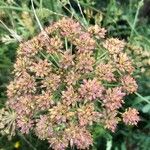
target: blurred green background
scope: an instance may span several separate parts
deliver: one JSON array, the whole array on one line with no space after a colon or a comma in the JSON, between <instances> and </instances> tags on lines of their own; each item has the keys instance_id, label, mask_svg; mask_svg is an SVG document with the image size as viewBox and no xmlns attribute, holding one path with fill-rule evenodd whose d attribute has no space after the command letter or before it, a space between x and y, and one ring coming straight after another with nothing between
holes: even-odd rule
<instances>
[{"instance_id":1,"label":"blurred green background","mask_svg":"<svg viewBox=\"0 0 150 150\"><path fill-rule=\"evenodd\" d=\"M126 98L126 104L137 108L140 112L141 120L137 127L125 127L124 125L120 125L115 133L107 133L103 131L98 127L92 132L95 140L93 150L150 150L150 0L78 0L5 0L0 0L0 107L3 107L6 101L6 87L12 76L13 64L15 60L16 52L19 43L29 39L41 31L37 19L37 17L43 27L47 26L52 22L57 20L63 16L71 16L73 15L79 18L84 25L86 19L89 24L97 24L108 29L107 36L117 37L128 41L128 49L127 53L134 59L136 70L135 75L139 85L138 94L135 94ZM25 136L19 134L11 140L8 140L7 137L1 136L0 139L0 150L14 150L12 149L29 150L35 149L40 150L45 150L49 147L47 142L38 140L31 132L31 135Z\"/></svg>"}]
</instances>

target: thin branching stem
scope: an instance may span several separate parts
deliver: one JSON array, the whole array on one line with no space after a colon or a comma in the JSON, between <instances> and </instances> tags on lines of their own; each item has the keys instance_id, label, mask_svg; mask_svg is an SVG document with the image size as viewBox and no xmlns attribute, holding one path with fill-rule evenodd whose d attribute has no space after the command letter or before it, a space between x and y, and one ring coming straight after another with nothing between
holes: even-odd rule
<instances>
[{"instance_id":1,"label":"thin branching stem","mask_svg":"<svg viewBox=\"0 0 150 150\"><path fill-rule=\"evenodd\" d=\"M131 31L130 38L132 38L134 31L135 28L138 20L138 17L140 9L143 5L144 4L144 0L141 0L138 5L138 6L135 16L134 20Z\"/></svg>"},{"instance_id":2,"label":"thin branching stem","mask_svg":"<svg viewBox=\"0 0 150 150\"><path fill-rule=\"evenodd\" d=\"M144 101L148 103L149 105L150 103L150 101L148 100L140 94L137 92L135 92L135 96L136 95Z\"/></svg>"},{"instance_id":3,"label":"thin branching stem","mask_svg":"<svg viewBox=\"0 0 150 150\"><path fill-rule=\"evenodd\" d=\"M39 26L41 31L43 31L44 30L39 20L39 18L38 18L34 7L33 0L31 0L31 3L34 15Z\"/></svg>"},{"instance_id":4,"label":"thin branching stem","mask_svg":"<svg viewBox=\"0 0 150 150\"><path fill-rule=\"evenodd\" d=\"M38 150L31 144L31 142L27 140L25 136L18 131L18 135L27 143L30 147L31 148L34 150Z\"/></svg>"}]
</instances>

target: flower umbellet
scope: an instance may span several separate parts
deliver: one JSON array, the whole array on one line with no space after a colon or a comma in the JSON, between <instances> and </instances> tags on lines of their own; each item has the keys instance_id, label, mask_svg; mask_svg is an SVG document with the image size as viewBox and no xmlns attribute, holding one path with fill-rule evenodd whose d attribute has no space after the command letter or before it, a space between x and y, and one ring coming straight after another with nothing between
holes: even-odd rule
<instances>
[{"instance_id":1,"label":"flower umbellet","mask_svg":"<svg viewBox=\"0 0 150 150\"><path fill-rule=\"evenodd\" d=\"M140 119L138 115L140 113L134 108L128 108L128 110L126 110L122 115L124 124L125 123L126 124L133 125L137 125L137 123Z\"/></svg>"},{"instance_id":2,"label":"flower umbellet","mask_svg":"<svg viewBox=\"0 0 150 150\"><path fill-rule=\"evenodd\" d=\"M134 68L130 59L125 52L125 41L113 38L105 38L106 30L97 25L86 28L82 26L79 22L69 18L63 18L48 27L38 35L26 42L21 44L18 50L16 62L14 65L14 80L8 85L7 92L8 99L6 106L15 114L13 118L13 133L15 128L24 134L27 134L31 131L35 133L39 139L48 141L53 149L58 150L64 150L69 146L75 146L79 149L89 149L93 143L92 134L88 128L94 124L99 124L105 128L115 132L117 125L122 119L125 124L132 125L136 125L139 120L138 111L130 108L123 113L123 104L125 103L124 96L134 92L137 90L137 85L135 80L132 75ZM7 110L2 109L0 115L0 120L3 121L2 116L6 116ZM6 124L1 123L1 129L5 128ZM100 102L100 106L96 104ZM10 120L7 123L9 124Z\"/></svg>"}]
</instances>

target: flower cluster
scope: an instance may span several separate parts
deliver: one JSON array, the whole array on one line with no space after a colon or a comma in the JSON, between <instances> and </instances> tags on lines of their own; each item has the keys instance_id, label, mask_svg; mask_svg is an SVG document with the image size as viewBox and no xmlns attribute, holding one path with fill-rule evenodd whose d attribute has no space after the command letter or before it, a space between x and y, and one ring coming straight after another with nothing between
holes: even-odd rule
<instances>
[{"instance_id":1,"label":"flower cluster","mask_svg":"<svg viewBox=\"0 0 150 150\"><path fill-rule=\"evenodd\" d=\"M122 115L123 116L123 120L125 123L126 124L133 125L137 125L138 120L139 121L138 113L139 115L139 113L136 109L132 108L134 109L130 108L129 109L125 111Z\"/></svg>"},{"instance_id":2,"label":"flower cluster","mask_svg":"<svg viewBox=\"0 0 150 150\"><path fill-rule=\"evenodd\" d=\"M136 125L139 120L138 113L136 109L129 108L128 111L122 112L122 108L124 103L124 96L134 92L137 90L137 85L135 80L132 76L134 69L132 62L125 52L124 49L126 43L118 39L105 37L106 30L96 25L88 28L83 27L79 22L69 18L61 18L63 19L51 25L32 39L26 42L21 44L18 50L16 62L14 66L14 79L8 86L7 91L8 101L6 105L15 113L15 128L24 134L27 134L31 131L35 133L40 140L47 140L53 149L58 150L65 150L68 146L72 147L75 146L79 149L89 149L93 143L92 134L89 127L95 124L100 124L105 128L115 132L118 123L122 120L125 124Z\"/></svg>"}]
</instances>

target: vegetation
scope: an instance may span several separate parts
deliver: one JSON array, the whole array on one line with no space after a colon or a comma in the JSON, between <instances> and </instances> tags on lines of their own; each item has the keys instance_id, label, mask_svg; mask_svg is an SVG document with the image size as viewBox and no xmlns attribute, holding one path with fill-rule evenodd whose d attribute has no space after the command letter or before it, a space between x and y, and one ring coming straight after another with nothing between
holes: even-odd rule
<instances>
[{"instance_id":1,"label":"vegetation","mask_svg":"<svg viewBox=\"0 0 150 150\"><path fill-rule=\"evenodd\" d=\"M128 150L132 149L141 150L148 150L150 146L150 121L149 123L150 115L150 69L149 71L150 63L150 27L149 16L145 13L147 8L145 6L150 0L127 0L123 2L120 0L108 0L104 1L100 0L58 0L25 0L21 1L17 0L0 0L0 73L0 107L3 108L6 103L8 98L6 95L6 87L13 78L12 72L14 69L13 65L16 61L17 50L20 44L35 37L44 28L66 16L73 18L78 21L81 25L85 27L96 24L108 30L107 31L106 37L118 38L121 40L125 39L126 43L127 43L125 51L129 57L133 60L133 64L135 68L133 75L136 79L138 86L138 90L134 94L125 96L126 102L123 107L126 108L131 107L135 108L139 111L140 119L141 119L137 126L125 126L122 122L118 127L114 133L104 129L96 124L93 129L90 129L93 135L94 143L93 150L101 149L108 150L112 149L117 150ZM23 134L17 131L17 134L11 139L5 136L0 136L0 149L8 150L17 149L25 150L30 149L44 150L49 148L47 141L40 141L32 132L27 135Z\"/></svg>"}]
</instances>

